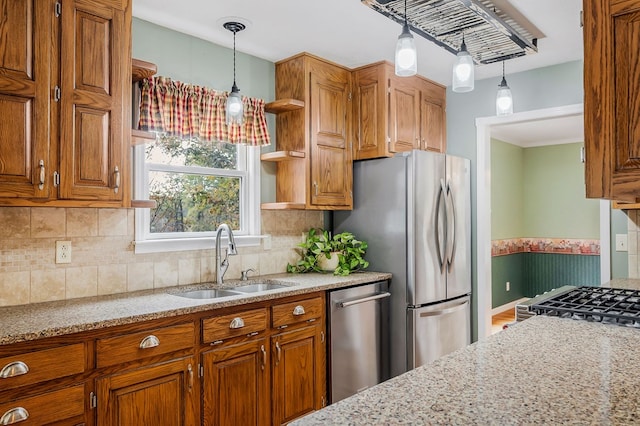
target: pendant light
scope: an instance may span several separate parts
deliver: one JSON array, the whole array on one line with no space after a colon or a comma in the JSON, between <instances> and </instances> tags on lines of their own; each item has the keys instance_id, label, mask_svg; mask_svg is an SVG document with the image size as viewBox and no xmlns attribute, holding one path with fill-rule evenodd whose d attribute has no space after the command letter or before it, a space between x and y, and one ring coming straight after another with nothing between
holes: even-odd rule
<instances>
[{"instance_id":1,"label":"pendant light","mask_svg":"<svg viewBox=\"0 0 640 426\"><path fill-rule=\"evenodd\" d=\"M503 67L502 80L499 86L496 98L496 115L509 115L513 113L513 101L511 91L506 81L505 77L504 60L503 63Z\"/></svg>"},{"instance_id":2,"label":"pendant light","mask_svg":"<svg viewBox=\"0 0 640 426\"><path fill-rule=\"evenodd\" d=\"M224 28L232 32L233 32L233 85L231 91L228 96L225 110L226 114L226 121L227 125L236 124L241 125L243 121L243 114L244 116L242 98L240 92L236 84L236 33L245 29L246 28L244 24L237 22L227 22L223 24Z\"/></svg>"},{"instance_id":3,"label":"pendant light","mask_svg":"<svg viewBox=\"0 0 640 426\"><path fill-rule=\"evenodd\" d=\"M457 56L456 62L453 68L452 89L454 92L461 93L472 91L474 88L474 64L473 59L467 49L464 38L464 32L463 34L461 46Z\"/></svg>"},{"instance_id":4,"label":"pendant light","mask_svg":"<svg viewBox=\"0 0 640 426\"><path fill-rule=\"evenodd\" d=\"M404 1L404 23L402 33L399 35L395 52L395 74L398 76L404 77L416 75L417 71L417 53L414 39L409 29L407 22L407 0Z\"/></svg>"}]
</instances>

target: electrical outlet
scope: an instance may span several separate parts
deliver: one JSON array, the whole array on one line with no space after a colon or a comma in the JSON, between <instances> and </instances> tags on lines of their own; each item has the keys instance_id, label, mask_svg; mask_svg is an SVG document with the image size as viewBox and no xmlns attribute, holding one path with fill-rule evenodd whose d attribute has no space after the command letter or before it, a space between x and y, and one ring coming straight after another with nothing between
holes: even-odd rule
<instances>
[{"instance_id":1,"label":"electrical outlet","mask_svg":"<svg viewBox=\"0 0 640 426\"><path fill-rule=\"evenodd\" d=\"M506 291L510 291L510 282L507 281L506 284Z\"/></svg>"},{"instance_id":2,"label":"electrical outlet","mask_svg":"<svg viewBox=\"0 0 640 426\"><path fill-rule=\"evenodd\" d=\"M58 264L71 263L71 241L56 241L56 258L55 262Z\"/></svg>"},{"instance_id":3,"label":"electrical outlet","mask_svg":"<svg viewBox=\"0 0 640 426\"><path fill-rule=\"evenodd\" d=\"M272 239L270 234L268 234L263 237L263 250L271 250L272 246Z\"/></svg>"},{"instance_id":4,"label":"electrical outlet","mask_svg":"<svg viewBox=\"0 0 640 426\"><path fill-rule=\"evenodd\" d=\"M616 234L616 251L621 252L627 252L628 250L628 238L627 234Z\"/></svg>"}]
</instances>

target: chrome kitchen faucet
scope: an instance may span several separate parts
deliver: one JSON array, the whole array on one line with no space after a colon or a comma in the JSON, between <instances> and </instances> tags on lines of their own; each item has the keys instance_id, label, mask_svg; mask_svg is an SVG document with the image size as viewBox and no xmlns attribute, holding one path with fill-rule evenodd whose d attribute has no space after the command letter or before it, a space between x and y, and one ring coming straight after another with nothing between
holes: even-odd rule
<instances>
[{"instance_id":1,"label":"chrome kitchen faucet","mask_svg":"<svg viewBox=\"0 0 640 426\"><path fill-rule=\"evenodd\" d=\"M216 274L217 284L223 284L223 277L227 270L229 265L228 258L229 255L236 255L237 253L234 237L231 228L226 224L224 223L219 225L216 235ZM225 230L228 236L228 246L225 252L225 256L222 261L220 253L221 249L221 235L223 230Z\"/></svg>"}]
</instances>

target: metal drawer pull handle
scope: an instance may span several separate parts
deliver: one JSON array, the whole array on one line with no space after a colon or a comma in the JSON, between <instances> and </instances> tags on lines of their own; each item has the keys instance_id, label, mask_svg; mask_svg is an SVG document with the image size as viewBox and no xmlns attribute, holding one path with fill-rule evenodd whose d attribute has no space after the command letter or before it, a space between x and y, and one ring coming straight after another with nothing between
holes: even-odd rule
<instances>
[{"instance_id":1,"label":"metal drawer pull handle","mask_svg":"<svg viewBox=\"0 0 640 426\"><path fill-rule=\"evenodd\" d=\"M298 305L294 308L293 313L293 315L296 316L303 315L306 313L304 308L302 305Z\"/></svg>"},{"instance_id":2,"label":"metal drawer pull handle","mask_svg":"<svg viewBox=\"0 0 640 426\"><path fill-rule=\"evenodd\" d=\"M391 294L388 292L383 292L385 293L381 293L366 297L359 299L347 301L343 301L337 302L337 305L342 308L350 306L357 304L384 298L390 297Z\"/></svg>"},{"instance_id":3,"label":"metal drawer pull handle","mask_svg":"<svg viewBox=\"0 0 640 426\"><path fill-rule=\"evenodd\" d=\"M8 364L4 366L0 372L0 378L4 379L26 374L29 372L29 368L24 362L20 361L16 361Z\"/></svg>"},{"instance_id":4,"label":"metal drawer pull handle","mask_svg":"<svg viewBox=\"0 0 640 426\"><path fill-rule=\"evenodd\" d=\"M236 329L243 328L245 325L244 320L240 317L234 317L229 326L230 329Z\"/></svg>"},{"instance_id":5,"label":"metal drawer pull handle","mask_svg":"<svg viewBox=\"0 0 640 426\"><path fill-rule=\"evenodd\" d=\"M150 335L146 337L140 342L140 343L139 347L142 349L146 349L155 347L159 346L160 342L158 338L154 335Z\"/></svg>"},{"instance_id":6,"label":"metal drawer pull handle","mask_svg":"<svg viewBox=\"0 0 640 426\"><path fill-rule=\"evenodd\" d=\"M38 188L41 190L44 188L45 178L45 169L44 162L45 161L41 160L39 162L40 171L39 182Z\"/></svg>"},{"instance_id":7,"label":"metal drawer pull handle","mask_svg":"<svg viewBox=\"0 0 640 426\"><path fill-rule=\"evenodd\" d=\"M264 370L266 365L266 360L267 354L264 345L261 345L261 351L263 356L262 358L262 362L261 369Z\"/></svg>"},{"instance_id":8,"label":"metal drawer pull handle","mask_svg":"<svg viewBox=\"0 0 640 426\"><path fill-rule=\"evenodd\" d=\"M121 182L120 172L118 166L115 166L114 172L115 176L115 180L114 191L116 193L118 193Z\"/></svg>"},{"instance_id":9,"label":"metal drawer pull handle","mask_svg":"<svg viewBox=\"0 0 640 426\"><path fill-rule=\"evenodd\" d=\"M277 343L276 341L275 348L276 346L277 356L276 365L278 365L281 359L281 348L278 341Z\"/></svg>"},{"instance_id":10,"label":"metal drawer pull handle","mask_svg":"<svg viewBox=\"0 0 640 426\"><path fill-rule=\"evenodd\" d=\"M29 416L28 412L25 408L21 407L17 407L12 409L5 412L0 419L0 425L10 425L27 420Z\"/></svg>"}]
</instances>

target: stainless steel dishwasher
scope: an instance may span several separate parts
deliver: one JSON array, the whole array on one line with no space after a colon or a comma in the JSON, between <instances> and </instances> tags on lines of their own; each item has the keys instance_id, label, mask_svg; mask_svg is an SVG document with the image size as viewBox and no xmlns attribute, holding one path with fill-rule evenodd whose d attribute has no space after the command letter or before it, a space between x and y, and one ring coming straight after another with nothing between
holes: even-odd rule
<instances>
[{"instance_id":1,"label":"stainless steel dishwasher","mask_svg":"<svg viewBox=\"0 0 640 426\"><path fill-rule=\"evenodd\" d=\"M330 401L336 402L381 382L389 378L389 331L388 320L389 302L388 281L382 281L333 291L329 295L328 315L329 327L329 357Z\"/></svg>"}]
</instances>

